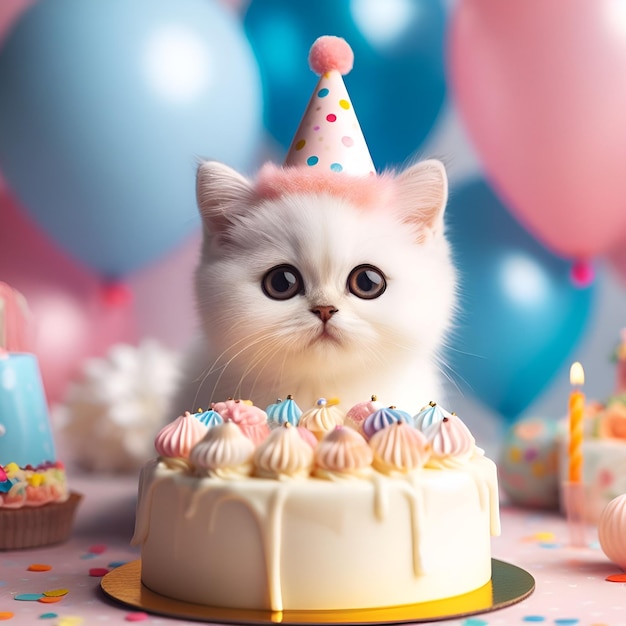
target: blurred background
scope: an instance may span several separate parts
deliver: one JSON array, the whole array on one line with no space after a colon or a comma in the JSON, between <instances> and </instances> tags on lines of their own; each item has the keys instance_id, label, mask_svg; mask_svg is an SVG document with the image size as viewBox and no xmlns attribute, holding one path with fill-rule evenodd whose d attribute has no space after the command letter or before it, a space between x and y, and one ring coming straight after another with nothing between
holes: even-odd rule
<instances>
[{"instance_id":1,"label":"blurred background","mask_svg":"<svg viewBox=\"0 0 626 626\"><path fill-rule=\"evenodd\" d=\"M124 470L137 465L151 439L144 434L163 421L163 401L173 383L173 364L196 328L191 282L200 240L194 185L196 159L213 157L251 175L268 158L281 163L317 79L307 66L308 49L316 37L328 33L345 37L355 52L355 67L345 81L378 170L402 167L416 158L437 157L447 163L451 184L447 227L461 275L461 309L445 360L450 389L445 404L464 418L488 450L496 449L507 426L529 414L556 419L566 415L571 361L578 360L585 366L587 396L603 400L614 390L615 366L612 357L626 323L626 89L626 3L621 0L315 0L2 0L0 7L0 279L25 294L36 324L34 346L57 427L99 443L82 447L94 468ZM109 453L121 445L125 450L115 468Z\"/></svg>"}]
</instances>

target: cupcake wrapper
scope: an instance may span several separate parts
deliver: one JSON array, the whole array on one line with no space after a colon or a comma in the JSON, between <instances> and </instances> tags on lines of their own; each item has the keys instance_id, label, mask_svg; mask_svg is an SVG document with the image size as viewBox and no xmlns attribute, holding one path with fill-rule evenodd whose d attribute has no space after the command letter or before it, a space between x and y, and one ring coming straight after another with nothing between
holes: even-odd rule
<instances>
[{"instance_id":1,"label":"cupcake wrapper","mask_svg":"<svg viewBox=\"0 0 626 626\"><path fill-rule=\"evenodd\" d=\"M28 507L17 509L0 509L0 550L9 550L38 547L63 542L68 538L72 530L75 513L78 505L82 498L81 494L72 491L68 500L62 503L53 503L34 508Z\"/></svg>"}]
</instances>

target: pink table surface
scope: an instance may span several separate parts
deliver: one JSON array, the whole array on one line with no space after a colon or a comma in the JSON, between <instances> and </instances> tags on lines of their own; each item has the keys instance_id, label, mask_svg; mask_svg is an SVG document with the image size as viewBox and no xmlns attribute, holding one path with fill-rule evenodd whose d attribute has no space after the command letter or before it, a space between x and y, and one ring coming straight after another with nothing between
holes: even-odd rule
<instances>
[{"instance_id":1,"label":"pink table surface","mask_svg":"<svg viewBox=\"0 0 626 626\"><path fill-rule=\"evenodd\" d=\"M135 477L112 478L72 477L72 487L84 495L70 540L59 546L23 551L0 552L0 616L5 612L14 613L6 622L9 626L47 624L51 626L108 625L128 624L134 618L145 618L138 623L150 625L198 624L194 622L152 615L136 615L137 611L109 601L99 591L99 578L88 574L91 568L111 568L139 557L138 551L129 545L134 523L136 484ZM454 619L438 623L453 626L488 626L522 624L539 624L565 626L626 626L626 584L605 581L606 576L622 572L606 558L598 546L595 529L589 528L589 548L577 549L569 547L565 520L557 514L503 507L502 512L502 536L493 540L493 556L523 568L533 575L536 581L536 589L528 599L504 609L463 619ZM37 593L58 589L70 590L59 603L52 604L15 600L18 594ZM48 572L33 572L26 569L35 562L52 566Z\"/></svg>"}]
</instances>

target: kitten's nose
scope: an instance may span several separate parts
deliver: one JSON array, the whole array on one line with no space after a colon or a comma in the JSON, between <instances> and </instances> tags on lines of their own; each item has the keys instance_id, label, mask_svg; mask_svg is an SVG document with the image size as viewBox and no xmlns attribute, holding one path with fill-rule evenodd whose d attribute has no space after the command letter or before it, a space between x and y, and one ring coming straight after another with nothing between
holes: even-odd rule
<instances>
[{"instance_id":1,"label":"kitten's nose","mask_svg":"<svg viewBox=\"0 0 626 626\"><path fill-rule=\"evenodd\" d=\"M334 314L338 312L338 309L331 305L327 306L317 306L311 309L311 312L318 316L324 323L328 321Z\"/></svg>"}]
</instances>

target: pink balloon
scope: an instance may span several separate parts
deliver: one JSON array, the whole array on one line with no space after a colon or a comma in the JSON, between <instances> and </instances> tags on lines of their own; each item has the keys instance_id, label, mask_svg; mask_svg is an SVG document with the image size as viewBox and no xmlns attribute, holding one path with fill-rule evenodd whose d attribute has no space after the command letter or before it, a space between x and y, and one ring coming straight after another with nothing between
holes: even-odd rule
<instances>
[{"instance_id":1,"label":"pink balloon","mask_svg":"<svg viewBox=\"0 0 626 626\"><path fill-rule=\"evenodd\" d=\"M451 21L449 43L449 72L459 111L492 184L514 215L542 242L559 255L586 260L613 247L626 232L626 3L609 0L464 0L458 3Z\"/></svg>"},{"instance_id":2,"label":"pink balloon","mask_svg":"<svg viewBox=\"0 0 626 626\"><path fill-rule=\"evenodd\" d=\"M34 0L0 0L0 41L1 43L21 14L27 7L33 4Z\"/></svg>"},{"instance_id":3,"label":"pink balloon","mask_svg":"<svg viewBox=\"0 0 626 626\"><path fill-rule=\"evenodd\" d=\"M0 279L24 294L32 312L35 324L35 349L49 402L62 400L69 381L76 375L87 357L104 355L112 343L122 341L135 342L136 336L130 292L122 287L103 285L97 277L85 268L80 267L51 242L43 232L25 216L25 211L21 210L0 180Z\"/></svg>"},{"instance_id":4,"label":"pink balloon","mask_svg":"<svg viewBox=\"0 0 626 626\"><path fill-rule=\"evenodd\" d=\"M182 348L191 340L198 325L193 287L193 276L200 254L201 232L199 229L177 249L151 265L127 277L127 284L133 293L137 323L141 336L155 338L172 348Z\"/></svg>"}]
</instances>

